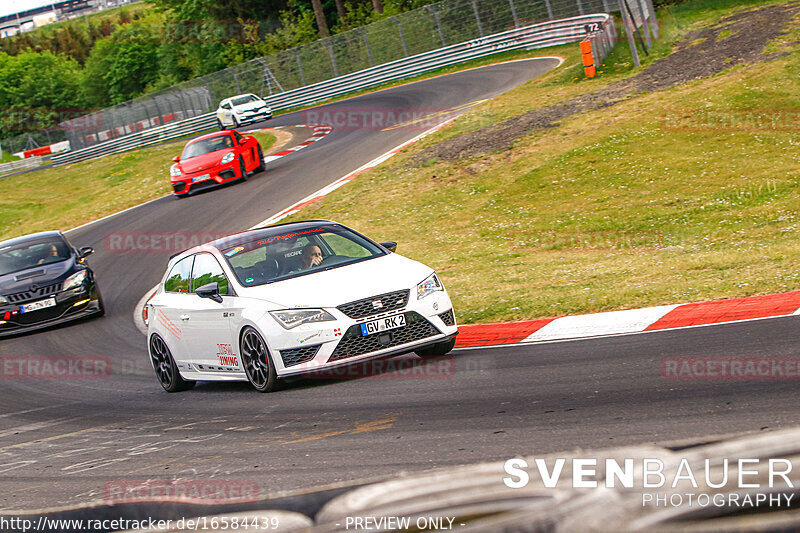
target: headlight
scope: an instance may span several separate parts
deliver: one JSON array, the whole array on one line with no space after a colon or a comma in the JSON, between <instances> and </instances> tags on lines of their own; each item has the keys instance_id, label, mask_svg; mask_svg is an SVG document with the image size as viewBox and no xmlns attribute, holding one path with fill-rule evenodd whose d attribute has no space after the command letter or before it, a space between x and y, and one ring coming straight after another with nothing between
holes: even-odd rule
<instances>
[{"instance_id":1,"label":"headlight","mask_svg":"<svg viewBox=\"0 0 800 533\"><path fill-rule=\"evenodd\" d=\"M284 328L291 329L302 324L309 323L331 321L336 320L334 316L322 309L294 309L290 310L274 311L269 313L279 321Z\"/></svg>"},{"instance_id":2,"label":"headlight","mask_svg":"<svg viewBox=\"0 0 800 533\"><path fill-rule=\"evenodd\" d=\"M8 301L6 297L4 296L0 296L0 304L4 304L8 303Z\"/></svg>"},{"instance_id":3,"label":"headlight","mask_svg":"<svg viewBox=\"0 0 800 533\"><path fill-rule=\"evenodd\" d=\"M82 270L77 272L66 279L64 283L63 290L66 290L80 286L86 278L87 274L87 270Z\"/></svg>"},{"instance_id":4,"label":"headlight","mask_svg":"<svg viewBox=\"0 0 800 533\"><path fill-rule=\"evenodd\" d=\"M443 291L444 289L443 285L439 279L435 272L422 282L417 285L417 295L418 299L422 299L432 293L438 291Z\"/></svg>"},{"instance_id":5,"label":"headlight","mask_svg":"<svg viewBox=\"0 0 800 533\"><path fill-rule=\"evenodd\" d=\"M170 168L170 176L173 177L179 177L181 176L181 172L177 165L175 165Z\"/></svg>"},{"instance_id":6,"label":"headlight","mask_svg":"<svg viewBox=\"0 0 800 533\"><path fill-rule=\"evenodd\" d=\"M230 152L223 157L220 163L221 164L225 164L229 163L234 160L235 156L235 153L231 152Z\"/></svg>"}]
</instances>

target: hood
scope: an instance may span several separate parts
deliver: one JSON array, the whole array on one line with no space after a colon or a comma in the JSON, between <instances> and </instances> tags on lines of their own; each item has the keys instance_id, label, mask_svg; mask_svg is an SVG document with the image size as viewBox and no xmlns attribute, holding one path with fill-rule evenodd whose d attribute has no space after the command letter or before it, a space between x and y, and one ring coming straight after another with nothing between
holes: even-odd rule
<instances>
[{"instance_id":1,"label":"hood","mask_svg":"<svg viewBox=\"0 0 800 533\"><path fill-rule=\"evenodd\" d=\"M221 160L227 152L233 152L232 148L219 150L180 161L179 164L182 171L187 174L198 172L219 166Z\"/></svg>"},{"instance_id":2,"label":"hood","mask_svg":"<svg viewBox=\"0 0 800 533\"><path fill-rule=\"evenodd\" d=\"M260 108L266 106L265 102L249 102L249 103L233 106L235 110L239 112L244 111L255 110Z\"/></svg>"},{"instance_id":3,"label":"hood","mask_svg":"<svg viewBox=\"0 0 800 533\"><path fill-rule=\"evenodd\" d=\"M350 265L319 272L265 285L243 289L242 296L257 298L272 302L281 308L300 308L323 307L332 308L353 301L403 289L412 289L426 278L434 270L421 263L393 253L388 255Z\"/></svg>"},{"instance_id":4,"label":"hood","mask_svg":"<svg viewBox=\"0 0 800 533\"><path fill-rule=\"evenodd\" d=\"M28 290L34 284L40 287L46 286L61 281L70 274L75 271L75 261L73 257L69 259L55 263L36 267L0 276L0 294L12 294Z\"/></svg>"}]
</instances>

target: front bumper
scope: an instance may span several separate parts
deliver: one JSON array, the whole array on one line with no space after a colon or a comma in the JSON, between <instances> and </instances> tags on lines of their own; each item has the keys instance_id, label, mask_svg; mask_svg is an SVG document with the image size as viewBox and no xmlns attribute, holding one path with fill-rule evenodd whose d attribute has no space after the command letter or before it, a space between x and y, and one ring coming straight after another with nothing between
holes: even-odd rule
<instances>
[{"instance_id":1,"label":"front bumper","mask_svg":"<svg viewBox=\"0 0 800 533\"><path fill-rule=\"evenodd\" d=\"M402 308L355 319L348 316L337 308L326 309L338 320L299 326L291 330L277 330L281 326L270 327L267 340L279 378L317 372L378 358L395 356L447 341L456 336L458 331L450 299L444 291L418 301L413 294L410 301ZM401 314L405 316L405 326L367 335L362 334L362 324Z\"/></svg>"},{"instance_id":2,"label":"front bumper","mask_svg":"<svg viewBox=\"0 0 800 533\"><path fill-rule=\"evenodd\" d=\"M250 124L273 118L271 110L250 115L237 115L237 119L240 125Z\"/></svg>"},{"instance_id":3,"label":"front bumper","mask_svg":"<svg viewBox=\"0 0 800 533\"><path fill-rule=\"evenodd\" d=\"M239 166L239 159L237 158L230 163L202 171L189 174L184 174L177 178L172 178L172 186L174 194L186 194L226 184L236 180L242 178ZM200 181L193 182L194 178L202 177L209 176Z\"/></svg>"},{"instance_id":4,"label":"front bumper","mask_svg":"<svg viewBox=\"0 0 800 533\"><path fill-rule=\"evenodd\" d=\"M98 314L103 312L101 300L97 285L93 283L87 287L82 287L61 292L55 295L56 301L55 306L26 313L19 313L20 306L0 306L0 337L15 335L31 332Z\"/></svg>"}]
</instances>

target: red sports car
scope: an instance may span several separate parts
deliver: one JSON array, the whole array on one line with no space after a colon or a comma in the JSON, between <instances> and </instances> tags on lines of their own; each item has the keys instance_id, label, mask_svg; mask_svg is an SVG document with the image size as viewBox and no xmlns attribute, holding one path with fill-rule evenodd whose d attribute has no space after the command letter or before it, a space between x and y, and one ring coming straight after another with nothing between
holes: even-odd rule
<instances>
[{"instance_id":1,"label":"red sports car","mask_svg":"<svg viewBox=\"0 0 800 533\"><path fill-rule=\"evenodd\" d=\"M234 130L225 130L197 137L187 143L180 157L176 156L173 160L176 162L170 169L171 182L176 196L183 197L192 192L217 186L237 180L245 180L249 174L262 171L264 167L264 158L261 146L254 137L241 134Z\"/></svg>"}]
</instances>

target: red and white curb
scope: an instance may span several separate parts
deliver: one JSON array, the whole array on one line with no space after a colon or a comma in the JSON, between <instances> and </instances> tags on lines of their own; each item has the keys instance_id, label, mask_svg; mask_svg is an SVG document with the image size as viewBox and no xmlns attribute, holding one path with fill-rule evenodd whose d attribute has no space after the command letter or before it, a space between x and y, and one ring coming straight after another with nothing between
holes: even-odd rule
<instances>
[{"instance_id":1,"label":"red and white curb","mask_svg":"<svg viewBox=\"0 0 800 533\"><path fill-rule=\"evenodd\" d=\"M255 225L251 229L273 224L313 203L352 180L364 172L378 165L387 160L399 152L423 138L439 130L457 118L458 117L454 116L425 131L413 138L397 146L330 184L317 191L297 202L291 206Z\"/></svg>"},{"instance_id":2,"label":"red and white curb","mask_svg":"<svg viewBox=\"0 0 800 533\"><path fill-rule=\"evenodd\" d=\"M260 130L250 130L253 131L267 131L271 129L306 128L313 128L314 132L309 139L295 146L275 153L264 158L266 163L276 160L296 152L312 144L321 140L333 130L330 125L293 125L291 126L282 126Z\"/></svg>"},{"instance_id":3,"label":"red and white curb","mask_svg":"<svg viewBox=\"0 0 800 533\"><path fill-rule=\"evenodd\" d=\"M624 334L709 325L787 316L800 313L800 291L705 302L669 305L646 308L516 322L472 325L460 325L456 346L462 348L538 342Z\"/></svg>"}]
</instances>

